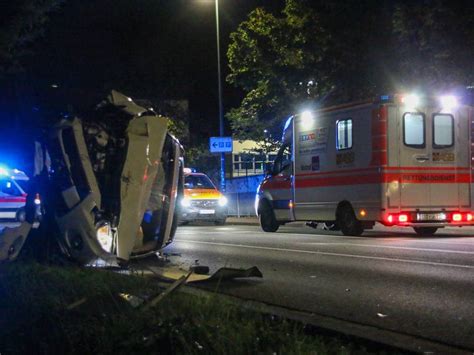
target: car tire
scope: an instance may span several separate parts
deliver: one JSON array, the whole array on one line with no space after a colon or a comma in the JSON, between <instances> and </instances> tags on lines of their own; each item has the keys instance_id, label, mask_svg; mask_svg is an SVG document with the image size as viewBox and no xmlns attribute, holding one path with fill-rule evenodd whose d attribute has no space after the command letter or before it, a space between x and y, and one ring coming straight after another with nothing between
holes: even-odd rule
<instances>
[{"instance_id":1,"label":"car tire","mask_svg":"<svg viewBox=\"0 0 474 355\"><path fill-rule=\"evenodd\" d=\"M337 223L341 230L344 235L349 236L360 236L364 231L362 223L357 219L351 206L346 205L341 207L337 217Z\"/></svg>"},{"instance_id":2,"label":"car tire","mask_svg":"<svg viewBox=\"0 0 474 355\"><path fill-rule=\"evenodd\" d=\"M422 236L431 236L435 234L438 229L437 227L415 227L413 228L417 235Z\"/></svg>"},{"instance_id":3,"label":"car tire","mask_svg":"<svg viewBox=\"0 0 474 355\"><path fill-rule=\"evenodd\" d=\"M273 209L268 202L264 201L261 206L259 216L260 225L263 231L268 232L276 232L279 228L280 225L276 219Z\"/></svg>"},{"instance_id":4,"label":"car tire","mask_svg":"<svg viewBox=\"0 0 474 355\"><path fill-rule=\"evenodd\" d=\"M24 222L26 218L26 212L24 208L22 208L18 210L16 214L16 220L19 222Z\"/></svg>"}]
</instances>

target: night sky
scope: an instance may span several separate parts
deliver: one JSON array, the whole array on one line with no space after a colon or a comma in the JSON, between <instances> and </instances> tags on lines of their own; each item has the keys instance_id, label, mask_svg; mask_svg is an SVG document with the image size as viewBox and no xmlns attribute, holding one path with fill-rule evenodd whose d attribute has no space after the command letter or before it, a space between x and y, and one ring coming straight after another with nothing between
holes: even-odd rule
<instances>
[{"instance_id":1,"label":"night sky","mask_svg":"<svg viewBox=\"0 0 474 355\"><path fill-rule=\"evenodd\" d=\"M82 0L68 0L59 11L53 14L44 37L35 44L36 53L27 64L30 76L34 83L34 89L40 95L45 94L45 101L56 95L53 90L65 93L60 98L79 106L90 104L106 91L112 88L123 90L132 97L160 99L189 99L191 115L190 123L192 132L198 136L218 134L217 75L215 9L213 0L99 0L87 2ZM223 66L224 100L225 110L237 105L242 96L239 91L226 85L227 64L226 55L230 34L253 8L262 6L273 11L279 11L284 5L284 0L220 0L221 55ZM52 84L59 85L59 89L51 89Z\"/></svg>"}]
</instances>

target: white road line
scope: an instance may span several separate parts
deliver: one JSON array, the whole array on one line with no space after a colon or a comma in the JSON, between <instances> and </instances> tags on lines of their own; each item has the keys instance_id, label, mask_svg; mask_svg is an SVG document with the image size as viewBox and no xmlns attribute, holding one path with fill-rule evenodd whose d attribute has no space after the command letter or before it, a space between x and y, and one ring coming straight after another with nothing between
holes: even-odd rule
<instances>
[{"instance_id":1,"label":"white road line","mask_svg":"<svg viewBox=\"0 0 474 355\"><path fill-rule=\"evenodd\" d=\"M372 238L370 235L358 236L348 236L329 234L320 234L298 233L277 233L280 234L289 234L298 236L315 237L313 236L324 237L333 237L343 239L369 240L384 240L391 239L397 241L405 241L414 242L429 243L442 244L457 245L461 245L474 246L474 237L467 235L457 235L454 237L452 237L452 241L446 242L435 240L430 237L431 239L414 239L417 237L408 237L404 235L396 236L398 235L382 235L382 236L374 234ZM456 243L455 241L461 238L471 238L472 243Z\"/></svg>"},{"instance_id":2,"label":"white road line","mask_svg":"<svg viewBox=\"0 0 474 355\"><path fill-rule=\"evenodd\" d=\"M223 246L253 249L267 250L283 252L291 252L309 254L332 256L355 258L375 260L379 260L397 262L403 262L408 263L428 265L435 266L442 266L459 268L468 269L474 269L474 265L467 265L444 263L405 259L380 257L338 253L312 251L293 249L279 248L256 246L238 244L224 243L207 242L203 241L187 240L182 240L176 239L175 242L192 243L210 245Z\"/></svg>"},{"instance_id":3,"label":"white road line","mask_svg":"<svg viewBox=\"0 0 474 355\"><path fill-rule=\"evenodd\" d=\"M453 241L446 241L446 242L430 239L420 239L408 238L405 236L379 236L375 238L368 236L362 236L358 237L329 234L296 233L278 233L270 235L257 230L258 238L274 238L280 236L286 236L290 234L296 236L312 239L315 237L324 237L344 240L345 239L353 239L361 241L365 240L376 241L384 240L401 241L424 243L429 243L456 246L469 246L474 247L474 238L471 237L472 243L467 243L455 242L458 238L462 238L463 236L461 235L453 237ZM254 230L242 230L235 231L225 231L225 234L239 234L244 237L255 237L255 234L250 235L248 234ZM195 235L196 231L186 231L180 230L177 235ZM204 233L208 235L217 234L221 235L223 231L207 231ZM327 242L328 245L332 243L336 244L339 242L335 241L336 242ZM464 236L469 238L471 236Z\"/></svg>"},{"instance_id":4,"label":"white road line","mask_svg":"<svg viewBox=\"0 0 474 355\"><path fill-rule=\"evenodd\" d=\"M434 249L426 248L404 247L397 246L381 245L375 245L377 244L372 245L353 243L336 243L338 242L330 243L310 243L312 242L307 243L303 242L298 244L311 245L322 245L326 244L330 245L353 246L357 247L378 248L394 249L401 250L427 251L430 252L452 253L457 254L465 254L474 255L474 251L460 251L456 250Z\"/></svg>"}]
</instances>

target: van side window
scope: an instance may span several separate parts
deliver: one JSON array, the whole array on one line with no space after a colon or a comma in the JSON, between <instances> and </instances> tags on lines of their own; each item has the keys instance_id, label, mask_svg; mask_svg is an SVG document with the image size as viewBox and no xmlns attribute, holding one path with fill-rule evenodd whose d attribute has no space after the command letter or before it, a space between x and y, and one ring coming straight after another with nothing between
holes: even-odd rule
<instances>
[{"instance_id":1,"label":"van side window","mask_svg":"<svg viewBox=\"0 0 474 355\"><path fill-rule=\"evenodd\" d=\"M425 148L425 119L424 114L420 113L405 113L403 116L403 133L404 145L415 148Z\"/></svg>"},{"instance_id":2,"label":"van side window","mask_svg":"<svg viewBox=\"0 0 474 355\"><path fill-rule=\"evenodd\" d=\"M452 147L454 144L454 117L450 114L433 114L433 148L441 148Z\"/></svg>"},{"instance_id":3,"label":"van side window","mask_svg":"<svg viewBox=\"0 0 474 355\"><path fill-rule=\"evenodd\" d=\"M345 119L337 121L336 126L336 146L337 150L343 150L352 148L352 120L350 117L349 119Z\"/></svg>"}]
</instances>

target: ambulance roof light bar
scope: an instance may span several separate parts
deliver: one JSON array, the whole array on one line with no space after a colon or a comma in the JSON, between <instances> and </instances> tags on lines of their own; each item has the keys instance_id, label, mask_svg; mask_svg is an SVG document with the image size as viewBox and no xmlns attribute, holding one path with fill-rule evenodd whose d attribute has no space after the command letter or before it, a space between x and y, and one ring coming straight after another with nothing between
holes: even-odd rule
<instances>
[{"instance_id":1,"label":"ambulance roof light bar","mask_svg":"<svg viewBox=\"0 0 474 355\"><path fill-rule=\"evenodd\" d=\"M406 107L411 108L415 108L419 107L421 101L419 96L415 94L408 94L410 95L406 95L401 98L401 101Z\"/></svg>"},{"instance_id":2,"label":"ambulance roof light bar","mask_svg":"<svg viewBox=\"0 0 474 355\"><path fill-rule=\"evenodd\" d=\"M458 106L458 98L452 95L444 95L446 96L441 96L440 99L441 106L443 110L449 110L447 111L454 109Z\"/></svg>"}]
</instances>

